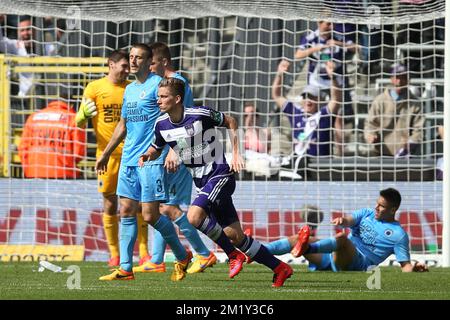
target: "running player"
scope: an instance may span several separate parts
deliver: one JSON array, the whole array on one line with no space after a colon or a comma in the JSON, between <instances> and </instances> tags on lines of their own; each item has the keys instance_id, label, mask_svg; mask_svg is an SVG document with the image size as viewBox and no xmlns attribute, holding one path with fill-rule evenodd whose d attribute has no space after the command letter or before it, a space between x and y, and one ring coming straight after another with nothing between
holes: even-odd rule
<instances>
[{"instance_id":1,"label":"running player","mask_svg":"<svg viewBox=\"0 0 450 320\"><path fill-rule=\"evenodd\" d=\"M178 226L197 254L193 263L187 271L189 273L195 273L204 271L207 267L212 266L218 261L213 252L210 252L201 239L196 228L190 224L185 213L180 209L180 205L189 206L191 201L192 187L192 178L185 166L181 164L176 172L167 174L169 198L168 202L161 204L161 212L169 217ZM184 105L190 107L194 106L192 91L186 79L178 73L176 73L172 65L170 51L167 45L161 42L157 42L150 45L153 56L150 70L161 77L181 79L185 85ZM134 272L165 272L164 254L166 247L166 243L160 233L156 231L153 236L151 261L133 269ZM167 158L170 158L171 154L170 152Z\"/></svg>"},{"instance_id":2,"label":"running player","mask_svg":"<svg viewBox=\"0 0 450 320\"><path fill-rule=\"evenodd\" d=\"M236 183L234 177L234 172L239 172L244 166L239 151L238 139L236 134L237 123L234 118L206 107L190 108L184 108L182 103L184 96L184 82L174 78L166 78L161 81L158 92L158 103L162 112L167 113L159 117L155 125L155 139L148 151L139 158L139 165L144 168L150 160L157 159L167 144L179 154L181 159L191 173L197 189L197 196L188 211L189 222L205 234L222 248L229 258L230 268L229 277L233 279L241 270L246 257L243 252L255 261L264 264L273 270L274 274L272 287L280 287L293 273L292 268L269 253L267 249L257 241L243 233L232 199ZM217 126L229 128L232 145L233 155L231 166L227 164L216 130Z\"/></svg>"}]
</instances>

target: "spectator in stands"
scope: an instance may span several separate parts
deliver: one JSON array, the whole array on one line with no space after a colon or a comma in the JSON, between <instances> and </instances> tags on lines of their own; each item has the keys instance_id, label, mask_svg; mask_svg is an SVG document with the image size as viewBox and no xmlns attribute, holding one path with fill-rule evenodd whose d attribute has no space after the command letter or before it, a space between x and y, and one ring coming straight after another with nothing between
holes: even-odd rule
<instances>
[{"instance_id":1,"label":"spectator in stands","mask_svg":"<svg viewBox=\"0 0 450 320\"><path fill-rule=\"evenodd\" d=\"M52 41L53 45L53 54L58 56L79 57L102 56L104 55L98 53L103 49L92 49L91 34L95 31L89 30L89 23L85 21L74 21L61 19L57 18L53 26L54 28L53 32L47 32L46 37L47 41Z\"/></svg>"},{"instance_id":2,"label":"spectator in stands","mask_svg":"<svg viewBox=\"0 0 450 320\"><path fill-rule=\"evenodd\" d=\"M3 29L3 35L9 38L13 38L17 37L17 34L16 27L18 23L18 16L16 15L9 15L1 14L0 12L0 29Z\"/></svg>"},{"instance_id":3,"label":"spectator in stands","mask_svg":"<svg viewBox=\"0 0 450 320\"><path fill-rule=\"evenodd\" d=\"M36 47L34 44L33 40L35 37L35 31L32 26L32 20L30 16L21 16L19 20L18 27L18 39L9 39L8 37L4 36L2 31L0 28L0 53L4 53L14 55L26 57L27 56L34 55L36 51ZM18 96L23 97L27 95L30 91L33 85L33 78L34 78L32 73L19 73L19 91Z\"/></svg>"},{"instance_id":4,"label":"spectator in stands","mask_svg":"<svg viewBox=\"0 0 450 320\"><path fill-rule=\"evenodd\" d=\"M65 28L65 24L64 20L53 18L55 17L44 17L43 20L43 40L46 54L52 56L57 54L57 49Z\"/></svg>"},{"instance_id":5,"label":"spectator in stands","mask_svg":"<svg viewBox=\"0 0 450 320\"><path fill-rule=\"evenodd\" d=\"M70 105L60 100L56 100L49 103L47 107L34 113L27 119L19 146L19 154L24 172L25 178L60 178L71 179L81 177L81 172L77 167L77 163L85 156L86 146L85 131L76 127L75 118L76 114Z\"/></svg>"},{"instance_id":6,"label":"spectator in stands","mask_svg":"<svg viewBox=\"0 0 450 320\"><path fill-rule=\"evenodd\" d=\"M440 59L433 52L433 50L424 50L420 45L426 45L435 44L437 39L435 32L435 20L431 20L422 21L415 23L402 24L398 26L399 31L397 36L398 44L410 45L413 47L403 50L406 61L406 65L412 77L423 78L437 78L435 61ZM430 4L430 0L399 0L399 7L398 9L401 14L417 15L423 12L425 6Z\"/></svg>"},{"instance_id":7,"label":"spectator in stands","mask_svg":"<svg viewBox=\"0 0 450 320\"><path fill-rule=\"evenodd\" d=\"M260 128L259 123L260 118L256 108L253 103L247 102L244 106L244 126L245 130L244 139L244 146L245 150L249 150L260 153L269 153L270 151L269 132L267 128Z\"/></svg>"},{"instance_id":8,"label":"spectator in stands","mask_svg":"<svg viewBox=\"0 0 450 320\"><path fill-rule=\"evenodd\" d=\"M277 168L280 164L280 155L278 154L274 156L271 155L271 128L265 128L261 127L260 116L253 102L246 102L244 105L244 138L243 140L245 152L243 153L245 161L245 169L246 173L252 173L258 176L266 176L268 177L278 172ZM275 152L279 152L278 148L275 148ZM253 177L248 177L249 179L253 179ZM275 145L278 145L276 140Z\"/></svg>"},{"instance_id":9,"label":"spectator in stands","mask_svg":"<svg viewBox=\"0 0 450 320\"><path fill-rule=\"evenodd\" d=\"M414 154L420 150L419 146L423 139L423 133L424 117L421 111L421 107L417 99L410 91L408 87L409 82L407 69L404 65L396 64L391 69L391 75L390 79L393 87L387 89L375 98L369 110L369 114L365 121L364 135L367 142L375 146L375 155L390 156L394 156L399 157Z\"/></svg>"},{"instance_id":10,"label":"spectator in stands","mask_svg":"<svg viewBox=\"0 0 450 320\"><path fill-rule=\"evenodd\" d=\"M331 87L331 98L329 102L326 106L320 107L318 103L319 97L319 90L317 86L307 85L303 90L301 96L303 100L300 105L292 101L281 95L281 83L283 74L288 70L290 63L283 59L279 64L277 74L272 85L272 96L276 104L288 117L293 130L294 152L297 156L302 156L305 154L312 156L327 156L332 153L333 127L336 129L335 134L336 141L341 145L342 137L342 119L338 114L340 107L340 90L333 74L335 66L333 62L328 61L326 65L327 74L331 77L333 84Z\"/></svg>"},{"instance_id":11,"label":"spectator in stands","mask_svg":"<svg viewBox=\"0 0 450 320\"><path fill-rule=\"evenodd\" d=\"M20 16L17 27L18 35L18 39L11 39L5 36L0 27L0 53L4 53L23 57L34 56L52 56L57 55L62 56L85 57L90 55L89 49L90 43L86 33L78 29L66 30L66 22L62 19L57 19L55 25L48 25L48 28L39 31L33 24L35 18L28 16ZM24 97L32 93L32 90L37 80L43 76L31 73L19 73L19 88L18 97ZM44 78L52 78L53 75L45 74ZM54 90L46 94L58 94ZM44 25L48 22L49 16L44 21Z\"/></svg>"},{"instance_id":12,"label":"spectator in stands","mask_svg":"<svg viewBox=\"0 0 450 320\"><path fill-rule=\"evenodd\" d=\"M333 23L326 21L319 21L317 29L308 33L301 38L299 46L295 54L295 59L300 59L309 58L309 62L307 84L320 88L320 100L324 99L330 92L332 82L330 77L326 70L328 61L333 61L335 65L335 76L336 84L345 92L344 101L350 101L351 97L348 89L348 82L345 76L346 72L346 65L345 54L348 50L353 53L357 50L357 46L350 37L345 38L340 34L333 31ZM346 115L353 114L352 107L349 103L346 111L344 109Z\"/></svg>"},{"instance_id":13,"label":"spectator in stands","mask_svg":"<svg viewBox=\"0 0 450 320\"><path fill-rule=\"evenodd\" d=\"M371 0L370 3L365 3L365 4L359 14L365 16L367 23L359 25L359 34L358 36L360 44L360 57L362 63L360 73L369 76L369 81L374 81L374 78L380 77L380 75L383 71L383 62L379 59L384 56L383 49L388 48L388 51L394 45L394 41L393 37L394 31L392 26L388 24L382 24L381 21L380 14L384 14L391 15L392 5L391 1L381 0ZM344 0L355 4L361 1L351 0Z\"/></svg>"}]
</instances>

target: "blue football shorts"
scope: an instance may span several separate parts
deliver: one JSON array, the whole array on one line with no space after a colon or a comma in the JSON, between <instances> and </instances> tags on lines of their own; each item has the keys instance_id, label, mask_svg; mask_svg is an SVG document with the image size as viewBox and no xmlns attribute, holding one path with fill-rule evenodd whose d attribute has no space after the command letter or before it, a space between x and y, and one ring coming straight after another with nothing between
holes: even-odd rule
<instances>
[{"instance_id":1,"label":"blue football shorts","mask_svg":"<svg viewBox=\"0 0 450 320\"><path fill-rule=\"evenodd\" d=\"M350 265L345 268L345 271L366 271L369 267L373 265L364 254L362 254L356 247L356 253L351 262ZM331 270L335 272L342 271L339 267L335 265L333 257L333 253L323 253L322 256L322 260L319 266L309 262L309 267L308 267L310 271L321 270Z\"/></svg>"},{"instance_id":2,"label":"blue football shorts","mask_svg":"<svg viewBox=\"0 0 450 320\"><path fill-rule=\"evenodd\" d=\"M169 200L164 204L169 205L182 205L189 206L191 202L193 180L191 175L187 169L184 165L181 165L175 173L167 173L167 180Z\"/></svg>"},{"instance_id":3,"label":"blue football shorts","mask_svg":"<svg viewBox=\"0 0 450 320\"><path fill-rule=\"evenodd\" d=\"M168 200L167 187L167 178L163 165L157 164L146 164L142 167L134 166L120 166L117 193L119 196L126 197L141 202L156 202L154 201L165 202Z\"/></svg>"}]
</instances>

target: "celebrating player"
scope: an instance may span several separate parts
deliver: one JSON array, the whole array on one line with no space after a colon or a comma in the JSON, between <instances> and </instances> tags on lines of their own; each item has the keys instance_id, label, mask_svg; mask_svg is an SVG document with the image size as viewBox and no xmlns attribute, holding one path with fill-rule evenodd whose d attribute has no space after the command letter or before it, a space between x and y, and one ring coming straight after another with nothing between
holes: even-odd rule
<instances>
[{"instance_id":1,"label":"celebrating player","mask_svg":"<svg viewBox=\"0 0 450 320\"><path fill-rule=\"evenodd\" d=\"M167 113L157 119L155 126L155 139L148 151L139 158L139 165L144 168L150 160L157 159L167 144L179 154L181 159L191 173L197 189L197 196L188 211L189 222L205 234L221 247L228 256L230 267L229 277L233 279L241 270L246 257L243 252L255 261L263 264L274 270L273 287L279 287L294 273L290 266L276 258L263 246L257 241L243 233L232 199L236 183L234 177L234 172L239 172L243 167L243 161L239 153L238 140L236 133L237 123L235 119L220 112L205 107L193 108L184 108L182 102L184 98L184 82L174 78L166 78L161 81L158 92L158 104L162 112ZM215 128L217 125L230 129L230 137L232 144L233 156L230 168L225 159Z\"/></svg>"},{"instance_id":2,"label":"celebrating player","mask_svg":"<svg viewBox=\"0 0 450 320\"><path fill-rule=\"evenodd\" d=\"M389 188L381 191L374 209L370 208L361 209L350 215L333 219L333 224L352 229L348 238L345 233L340 233L334 237L314 242L308 244L309 234L309 227L304 225L299 236L300 244L297 256L303 255L310 263L310 268L321 270L330 270L365 271L371 266L375 266L379 264L392 254L395 254L403 272L423 272L428 270L427 265L417 262L413 265L410 260L409 245L409 236L395 219L395 214L401 204L401 194L395 189Z\"/></svg>"},{"instance_id":3,"label":"celebrating player","mask_svg":"<svg viewBox=\"0 0 450 320\"><path fill-rule=\"evenodd\" d=\"M128 52L116 50L111 53L108 59L108 63L109 71L107 76L89 83L85 89L80 107L77 113L76 122L78 127L84 128L89 118L91 117L97 141L96 158L100 157L113 134L115 128L120 119L120 115L125 87L130 83L127 79L129 72ZM118 218L117 213L118 205L118 201L116 193L118 172L119 172L120 162L123 146L122 142L112 153L108 163L108 167L106 172L98 176L98 191L103 195L103 225L111 257L108 263L109 266L118 266L120 261L118 233ZM142 216L138 214L138 232L140 263L142 263L150 258L148 254L148 225L142 220Z\"/></svg>"},{"instance_id":4,"label":"celebrating player","mask_svg":"<svg viewBox=\"0 0 450 320\"><path fill-rule=\"evenodd\" d=\"M196 228L190 224L185 213L184 214L178 205L189 205L191 201L192 187L192 177L182 163L176 172L167 174L167 179L169 195L169 200L165 204L161 204L161 212L165 214L178 225L178 226L197 254L195 260L187 272L192 273L202 272L208 267L214 265L217 259L213 252L210 252L201 239ZM167 45L163 43L158 42L149 45L152 51L153 56L150 70L154 73L162 77L181 79L185 84L184 106L192 107L194 105L192 91L186 79L174 71L171 62L171 56L170 51ZM133 268L133 272L165 272L164 254L166 246L166 243L160 233L156 231L153 238L152 253L151 261L147 262L141 266ZM167 158L171 156L170 152Z\"/></svg>"},{"instance_id":5,"label":"celebrating player","mask_svg":"<svg viewBox=\"0 0 450 320\"><path fill-rule=\"evenodd\" d=\"M139 201L142 206L142 214L145 221L149 223L160 232L171 248L177 260L171 278L174 282L181 280L185 277L187 268L193 254L184 248L179 240L174 227L170 219L159 213L159 203L167 201L167 193L165 171L163 164L168 148L163 153L160 157L138 168L139 156L149 148L154 136L154 124L160 113L157 103L157 91L161 77L150 72L150 66L152 59L152 52L146 44L135 44L130 51L130 70L137 79L126 87L124 95L121 117L111 139L100 158L96 161L96 169L99 174L106 172L109 159L112 153L126 136L119 173L117 193L120 197L120 213L121 217L120 232L120 268L108 275L99 278L102 280L130 280L135 278L132 268L132 254L137 232L136 215L139 211Z\"/></svg>"}]
</instances>

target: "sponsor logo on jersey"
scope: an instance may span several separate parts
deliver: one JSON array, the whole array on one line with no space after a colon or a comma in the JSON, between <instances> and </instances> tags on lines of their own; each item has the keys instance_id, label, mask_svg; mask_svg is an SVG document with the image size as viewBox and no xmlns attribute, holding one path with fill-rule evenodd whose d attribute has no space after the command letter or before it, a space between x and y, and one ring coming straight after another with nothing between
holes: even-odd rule
<instances>
[{"instance_id":1,"label":"sponsor logo on jersey","mask_svg":"<svg viewBox=\"0 0 450 320\"><path fill-rule=\"evenodd\" d=\"M393 230L389 229L386 229L384 233L385 235L385 236L389 237L393 234Z\"/></svg>"},{"instance_id":2,"label":"sponsor logo on jersey","mask_svg":"<svg viewBox=\"0 0 450 320\"><path fill-rule=\"evenodd\" d=\"M176 140L177 142L177 147L180 149L184 149L189 147L189 146L185 138L180 138Z\"/></svg>"},{"instance_id":3,"label":"sponsor logo on jersey","mask_svg":"<svg viewBox=\"0 0 450 320\"><path fill-rule=\"evenodd\" d=\"M179 153L179 155L182 161L185 162L189 160L198 158L204 155L210 154L211 150L210 146L208 143L204 142L204 143L194 146L190 148L181 149Z\"/></svg>"}]
</instances>

